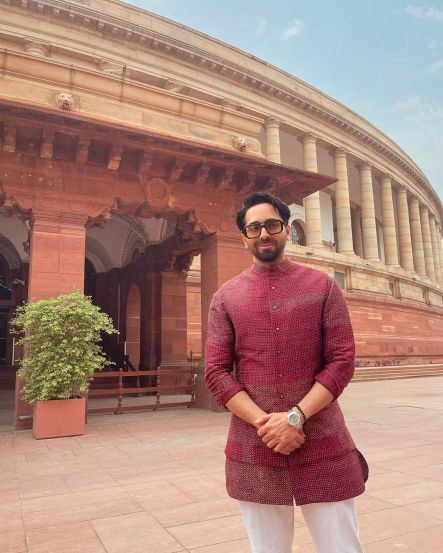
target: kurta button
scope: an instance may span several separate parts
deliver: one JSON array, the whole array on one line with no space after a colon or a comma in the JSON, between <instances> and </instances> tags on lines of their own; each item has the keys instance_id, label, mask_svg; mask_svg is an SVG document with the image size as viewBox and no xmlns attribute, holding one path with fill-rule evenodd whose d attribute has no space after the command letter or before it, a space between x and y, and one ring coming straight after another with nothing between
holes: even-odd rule
<instances>
[{"instance_id":1,"label":"kurta button","mask_svg":"<svg viewBox=\"0 0 443 553\"><path fill-rule=\"evenodd\" d=\"M277 305L273 305L272 307L275 311L277 309Z\"/></svg>"},{"instance_id":2,"label":"kurta button","mask_svg":"<svg viewBox=\"0 0 443 553\"><path fill-rule=\"evenodd\" d=\"M271 287L273 291L274 290L277 288L274 286Z\"/></svg>"},{"instance_id":3,"label":"kurta button","mask_svg":"<svg viewBox=\"0 0 443 553\"><path fill-rule=\"evenodd\" d=\"M280 395L280 398L283 399L284 399L284 395Z\"/></svg>"},{"instance_id":4,"label":"kurta button","mask_svg":"<svg viewBox=\"0 0 443 553\"><path fill-rule=\"evenodd\" d=\"M280 373L279 376L280 378L283 377L283 374Z\"/></svg>"},{"instance_id":5,"label":"kurta button","mask_svg":"<svg viewBox=\"0 0 443 553\"><path fill-rule=\"evenodd\" d=\"M279 327L276 327L276 331L279 331L280 330Z\"/></svg>"}]
</instances>

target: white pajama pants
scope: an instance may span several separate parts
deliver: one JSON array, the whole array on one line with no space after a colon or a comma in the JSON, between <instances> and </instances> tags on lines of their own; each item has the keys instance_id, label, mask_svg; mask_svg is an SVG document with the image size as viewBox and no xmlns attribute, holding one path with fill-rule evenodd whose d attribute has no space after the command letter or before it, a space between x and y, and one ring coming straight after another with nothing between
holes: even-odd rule
<instances>
[{"instance_id":1,"label":"white pajama pants","mask_svg":"<svg viewBox=\"0 0 443 553\"><path fill-rule=\"evenodd\" d=\"M356 512L353 498L344 501L325 503L314 503L301 506L302 513L309 529L318 553L364 553L360 543ZM292 506L263 504L240 501L241 510L251 546L252 553L291 553L294 533L294 510Z\"/></svg>"}]
</instances>

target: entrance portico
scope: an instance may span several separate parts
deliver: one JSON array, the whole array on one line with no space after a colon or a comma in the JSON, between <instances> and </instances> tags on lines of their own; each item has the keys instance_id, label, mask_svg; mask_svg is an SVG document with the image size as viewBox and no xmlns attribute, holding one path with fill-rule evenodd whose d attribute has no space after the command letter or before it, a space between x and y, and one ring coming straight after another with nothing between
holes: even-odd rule
<instances>
[{"instance_id":1,"label":"entrance portico","mask_svg":"<svg viewBox=\"0 0 443 553\"><path fill-rule=\"evenodd\" d=\"M304 197L334 182L333 178L274 164L257 155L243 153L241 141L237 151L146 132L101 124L69 113L44 112L3 103L0 107L3 150L0 155L1 197L4 211L28 221L30 234L28 298L33 301L84 288L86 259L86 290L92 293L94 301L112 316L121 334L105 342L105 351L118 363L127 350L143 369L182 364L187 356L186 327L186 274L195 255L201 252L202 326L204 331L210 299L218 286L251 263L238 237L234 216L245 195L252 190L274 191L288 203L301 203ZM137 224L137 220L146 229L149 225L163 228L157 241L144 242L129 234L119 263L115 264L100 239L112 226ZM17 402L17 421L27 410L21 402ZM113 236L121 239L122 230Z\"/></svg>"}]
</instances>

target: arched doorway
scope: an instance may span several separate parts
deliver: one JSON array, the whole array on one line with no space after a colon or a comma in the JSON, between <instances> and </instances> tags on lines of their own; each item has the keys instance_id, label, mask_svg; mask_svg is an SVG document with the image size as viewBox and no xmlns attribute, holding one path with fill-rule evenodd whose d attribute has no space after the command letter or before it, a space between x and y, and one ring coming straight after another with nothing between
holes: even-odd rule
<instances>
[{"instance_id":1,"label":"arched doorway","mask_svg":"<svg viewBox=\"0 0 443 553\"><path fill-rule=\"evenodd\" d=\"M136 370L139 370L140 358L140 324L141 302L139 287L135 284L133 284L130 289L128 294L126 312L126 334L125 351L128 356L130 361Z\"/></svg>"},{"instance_id":2,"label":"arched doorway","mask_svg":"<svg viewBox=\"0 0 443 553\"><path fill-rule=\"evenodd\" d=\"M11 309L13 307L10 272L8 264L5 258L0 253L0 365L10 364L11 360L9 358L10 356L8 351L9 325L9 321Z\"/></svg>"},{"instance_id":3,"label":"arched doorway","mask_svg":"<svg viewBox=\"0 0 443 553\"><path fill-rule=\"evenodd\" d=\"M291 225L291 241L294 245L298 245L305 246L306 244L305 232L301 224L296 220L294 220Z\"/></svg>"}]
</instances>

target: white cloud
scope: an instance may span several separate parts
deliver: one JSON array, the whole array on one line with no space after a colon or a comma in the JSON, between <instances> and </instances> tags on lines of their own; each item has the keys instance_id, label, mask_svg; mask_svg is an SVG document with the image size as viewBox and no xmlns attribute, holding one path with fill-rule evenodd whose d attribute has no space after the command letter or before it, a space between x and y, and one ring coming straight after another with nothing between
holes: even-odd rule
<instances>
[{"instance_id":1,"label":"white cloud","mask_svg":"<svg viewBox=\"0 0 443 553\"><path fill-rule=\"evenodd\" d=\"M255 35L258 36L264 33L267 27L267 20L264 18L262 17L258 19L258 21L257 25L255 29Z\"/></svg>"},{"instance_id":2,"label":"white cloud","mask_svg":"<svg viewBox=\"0 0 443 553\"><path fill-rule=\"evenodd\" d=\"M443 123L443 102L438 104L432 103L422 96L413 96L397 102L391 107L397 116L395 125L389 129L389 134L405 151L409 153L422 169L426 168L426 174L439 195L443 198L443 184L442 180L443 170L443 135L441 131Z\"/></svg>"},{"instance_id":3,"label":"white cloud","mask_svg":"<svg viewBox=\"0 0 443 553\"><path fill-rule=\"evenodd\" d=\"M428 22L443 22L443 10L435 7L429 6L406 6L406 12L413 16L418 20Z\"/></svg>"},{"instance_id":4,"label":"white cloud","mask_svg":"<svg viewBox=\"0 0 443 553\"><path fill-rule=\"evenodd\" d=\"M420 96L415 96L396 102L393 106L393 110L398 113L403 113L406 121L413 122L419 125L429 125L429 123L434 123L438 120L443 120L443 105L439 106L433 105Z\"/></svg>"},{"instance_id":5,"label":"white cloud","mask_svg":"<svg viewBox=\"0 0 443 553\"><path fill-rule=\"evenodd\" d=\"M440 46L439 40L433 39L429 41L426 46L427 46L428 49L433 50L438 49Z\"/></svg>"},{"instance_id":6,"label":"white cloud","mask_svg":"<svg viewBox=\"0 0 443 553\"><path fill-rule=\"evenodd\" d=\"M434 62L428 67L428 71L431 73L435 73L439 71L443 70L443 59L441 59Z\"/></svg>"},{"instance_id":7,"label":"white cloud","mask_svg":"<svg viewBox=\"0 0 443 553\"><path fill-rule=\"evenodd\" d=\"M304 27L304 23L302 21L298 19L294 19L287 28L283 31L282 35L282 39L285 40L299 35Z\"/></svg>"}]
</instances>

